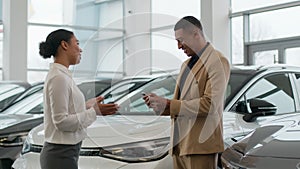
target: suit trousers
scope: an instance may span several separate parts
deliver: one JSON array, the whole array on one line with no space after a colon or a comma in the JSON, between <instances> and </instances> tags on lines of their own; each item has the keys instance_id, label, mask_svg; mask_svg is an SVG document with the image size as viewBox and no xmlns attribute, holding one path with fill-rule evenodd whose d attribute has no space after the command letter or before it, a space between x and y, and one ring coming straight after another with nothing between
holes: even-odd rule
<instances>
[{"instance_id":1,"label":"suit trousers","mask_svg":"<svg viewBox=\"0 0 300 169\"><path fill-rule=\"evenodd\" d=\"M217 160L218 156L216 152L215 154L196 154L180 156L176 155L173 155L173 163L174 169L217 169Z\"/></svg>"}]
</instances>

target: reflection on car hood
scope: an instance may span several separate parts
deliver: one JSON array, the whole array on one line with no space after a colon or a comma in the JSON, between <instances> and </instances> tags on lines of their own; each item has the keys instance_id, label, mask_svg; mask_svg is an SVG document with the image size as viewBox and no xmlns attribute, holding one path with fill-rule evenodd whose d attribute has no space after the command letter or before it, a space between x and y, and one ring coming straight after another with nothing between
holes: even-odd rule
<instances>
[{"instance_id":1,"label":"reflection on car hood","mask_svg":"<svg viewBox=\"0 0 300 169\"><path fill-rule=\"evenodd\" d=\"M272 125L264 126L257 129L247 138L236 144L232 146L232 148L241 152L245 155L250 156L264 157L281 158L299 158L300 136L299 138L300 132L300 122L299 117L290 120Z\"/></svg>"},{"instance_id":2,"label":"reflection on car hood","mask_svg":"<svg viewBox=\"0 0 300 169\"><path fill-rule=\"evenodd\" d=\"M133 142L145 140L149 140L158 138L169 137L170 133L171 122L170 117L166 116L136 116L130 115L126 116L120 115L116 115L112 116L98 116L96 121L89 127L88 126L87 137L83 143L83 147L100 147ZM229 112L223 112L224 130L224 138L229 138L240 135L244 133L246 129L241 127L241 122L238 122L236 116L241 116L235 113ZM29 141L34 144L39 145L43 145L44 139L43 141L44 134L43 125L41 125L33 129L29 135ZM251 126L248 131L253 130Z\"/></svg>"},{"instance_id":3,"label":"reflection on car hood","mask_svg":"<svg viewBox=\"0 0 300 169\"><path fill-rule=\"evenodd\" d=\"M34 125L36 120L39 119L41 119L41 120L37 120L41 122L42 122L42 117L44 115L33 115L29 114L21 115L14 114L8 115L4 114L0 114L0 134L8 133L13 132L23 131L26 129L32 129L29 127L25 127L25 125L29 125L30 126Z\"/></svg>"},{"instance_id":4,"label":"reflection on car hood","mask_svg":"<svg viewBox=\"0 0 300 169\"><path fill-rule=\"evenodd\" d=\"M83 143L82 147L101 147L133 142L145 140L149 140L158 138L167 137L170 135L170 127L171 122L170 117L160 116L130 116L117 115L113 116L98 116L96 121L88 128L87 132L87 136ZM29 141L37 145L43 145L43 140L44 134L43 125L40 125L32 130L29 135Z\"/></svg>"}]
</instances>

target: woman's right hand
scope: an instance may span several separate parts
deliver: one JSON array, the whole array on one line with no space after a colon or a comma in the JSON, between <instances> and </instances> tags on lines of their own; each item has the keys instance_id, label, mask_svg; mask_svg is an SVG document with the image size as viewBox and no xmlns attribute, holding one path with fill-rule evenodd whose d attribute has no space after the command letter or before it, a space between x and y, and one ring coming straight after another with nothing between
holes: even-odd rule
<instances>
[{"instance_id":1,"label":"woman's right hand","mask_svg":"<svg viewBox=\"0 0 300 169\"><path fill-rule=\"evenodd\" d=\"M96 109L96 114L99 115L105 116L106 115L110 115L114 114L118 111L119 107L118 105L113 103L109 104L103 104L99 102L97 102L94 106L95 111Z\"/></svg>"}]
</instances>

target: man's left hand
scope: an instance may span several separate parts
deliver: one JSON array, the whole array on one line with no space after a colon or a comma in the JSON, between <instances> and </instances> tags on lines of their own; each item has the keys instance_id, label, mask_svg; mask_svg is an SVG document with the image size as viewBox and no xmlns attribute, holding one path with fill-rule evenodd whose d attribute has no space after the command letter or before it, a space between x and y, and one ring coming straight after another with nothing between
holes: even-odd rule
<instances>
[{"instance_id":1,"label":"man's left hand","mask_svg":"<svg viewBox=\"0 0 300 169\"><path fill-rule=\"evenodd\" d=\"M151 93L146 95L142 98L144 99L146 104L147 104L149 108L151 108L157 113L161 115L165 115L166 114L162 114L166 108L168 108L169 104L168 106L168 99L166 99L162 97L160 97L153 93Z\"/></svg>"}]
</instances>

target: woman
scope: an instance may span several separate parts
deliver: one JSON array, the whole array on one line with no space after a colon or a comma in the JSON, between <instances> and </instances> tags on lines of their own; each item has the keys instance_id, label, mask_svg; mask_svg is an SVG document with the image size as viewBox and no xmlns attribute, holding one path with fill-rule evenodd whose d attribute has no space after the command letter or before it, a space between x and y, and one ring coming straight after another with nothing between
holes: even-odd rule
<instances>
[{"instance_id":1,"label":"woman","mask_svg":"<svg viewBox=\"0 0 300 169\"><path fill-rule=\"evenodd\" d=\"M47 37L45 42L41 42L39 48L40 49L39 53L44 58L54 57L54 63L50 63L50 69L46 78L44 86L44 118L45 140L44 146L41 153L40 160L41 168L44 169L78 169L78 163L79 153L82 141L86 136L86 128L96 120L96 115L108 115L113 114L118 110L118 105L114 104L103 104L99 103L104 99L100 97L90 100L85 103L84 96L76 85L72 78L71 72L68 69L70 65L74 65L80 62L82 49L81 51L78 41L72 32L64 29L60 29L50 33Z\"/></svg>"}]
</instances>

